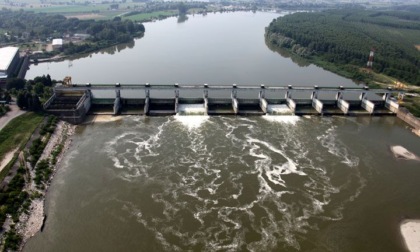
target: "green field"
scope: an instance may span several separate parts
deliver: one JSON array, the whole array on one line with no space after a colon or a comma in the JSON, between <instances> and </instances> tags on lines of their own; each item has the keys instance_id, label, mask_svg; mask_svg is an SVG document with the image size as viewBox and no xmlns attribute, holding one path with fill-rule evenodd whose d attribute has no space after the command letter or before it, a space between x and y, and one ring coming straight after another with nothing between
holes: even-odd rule
<instances>
[{"instance_id":1,"label":"green field","mask_svg":"<svg viewBox=\"0 0 420 252\"><path fill-rule=\"evenodd\" d=\"M46 7L24 8L24 10L47 13L89 13L97 11L98 12L107 10L109 7L109 5L100 5L92 6L94 5L84 6L85 5L76 6L70 5L72 6L64 5L62 6L54 6Z\"/></svg>"},{"instance_id":2,"label":"green field","mask_svg":"<svg viewBox=\"0 0 420 252\"><path fill-rule=\"evenodd\" d=\"M43 116L32 112L27 113L15 118L6 125L0 132L0 161L9 152L17 148L22 149L36 128L41 122L43 120ZM5 172L8 173L5 170L2 174Z\"/></svg>"},{"instance_id":3,"label":"green field","mask_svg":"<svg viewBox=\"0 0 420 252\"><path fill-rule=\"evenodd\" d=\"M84 13L108 11L110 10L110 4L98 4L96 5L59 5L43 7L25 8L23 9L26 10L31 10L36 12L53 13ZM129 6L131 8L134 4L125 3L125 4L120 3L118 11L126 11Z\"/></svg>"},{"instance_id":4,"label":"green field","mask_svg":"<svg viewBox=\"0 0 420 252\"><path fill-rule=\"evenodd\" d=\"M0 5L2 7L9 8L14 10L18 10L22 9L26 11L32 11L37 13L60 14L67 16L76 16L90 14L97 14L91 18L95 19L109 19L119 15L130 11L136 6L142 5L135 3L118 3L119 8L115 10L111 10L110 7L111 4L91 4L87 5L83 4L61 5L40 5L38 1L33 1L33 3L29 1L25 1L29 4L24 7L16 7L4 5Z\"/></svg>"},{"instance_id":5,"label":"green field","mask_svg":"<svg viewBox=\"0 0 420 252\"><path fill-rule=\"evenodd\" d=\"M178 11L174 10L170 10L168 11L159 11L148 13L143 13L130 16L126 17L123 17L123 19L128 19L134 21L140 21L140 22L144 21L148 21L154 19L159 19L168 17L172 16L177 15Z\"/></svg>"}]
</instances>

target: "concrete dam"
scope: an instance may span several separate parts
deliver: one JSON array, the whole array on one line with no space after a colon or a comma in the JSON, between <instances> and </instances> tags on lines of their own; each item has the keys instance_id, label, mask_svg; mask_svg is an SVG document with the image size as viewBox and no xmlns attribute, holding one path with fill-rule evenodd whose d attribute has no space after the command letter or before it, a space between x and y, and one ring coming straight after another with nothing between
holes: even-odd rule
<instances>
[{"instance_id":1,"label":"concrete dam","mask_svg":"<svg viewBox=\"0 0 420 252\"><path fill-rule=\"evenodd\" d=\"M263 84L259 86L238 86L234 84L230 86L188 85L152 85L148 84L130 85L126 84L104 85L93 85L89 83L85 85L59 86L55 88L53 94L43 107L46 111L74 124L82 123L88 114L125 115L164 116L173 115L239 115L248 116L269 114L274 115L346 115L350 116L395 115L398 111L399 105L393 95L403 96L403 91L389 89L370 89L366 87L297 87L293 86L267 87Z\"/></svg>"}]
</instances>

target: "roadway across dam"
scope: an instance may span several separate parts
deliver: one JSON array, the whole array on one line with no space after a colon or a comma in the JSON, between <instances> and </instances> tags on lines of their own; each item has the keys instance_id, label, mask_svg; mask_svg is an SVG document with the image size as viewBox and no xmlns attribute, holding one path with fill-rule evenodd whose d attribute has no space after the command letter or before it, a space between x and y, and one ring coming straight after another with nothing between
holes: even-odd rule
<instances>
[{"instance_id":1,"label":"roadway across dam","mask_svg":"<svg viewBox=\"0 0 420 252\"><path fill-rule=\"evenodd\" d=\"M131 85L125 84L105 85L89 84L83 85L59 86L54 88L54 93L44 105L44 109L48 112L56 115L63 119L76 124L82 122L88 114L163 116L172 115L242 115L246 116L267 114L274 115L346 115L350 116L367 115L395 115L399 109L399 105L393 95L402 96L403 92L399 90L387 89L370 89L366 87L308 87L284 86L268 87L264 85L256 86L238 86L234 84L230 86L189 85L159 85L141 84Z\"/></svg>"}]
</instances>

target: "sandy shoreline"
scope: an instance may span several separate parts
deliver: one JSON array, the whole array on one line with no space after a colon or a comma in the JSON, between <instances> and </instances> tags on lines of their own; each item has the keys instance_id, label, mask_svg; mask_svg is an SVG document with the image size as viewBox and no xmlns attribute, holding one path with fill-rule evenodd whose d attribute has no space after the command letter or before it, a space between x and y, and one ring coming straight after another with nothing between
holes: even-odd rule
<instances>
[{"instance_id":1,"label":"sandy shoreline","mask_svg":"<svg viewBox=\"0 0 420 252\"><path fill-rule=\"evenodd\" d=\"M406 246L410 252L420 252L420 220L413 220L407 219L409 220L404 220L400 225L400 230L405 242Z\"/></svg>"},{"instance_id":2,"label":"sandy shoreline","mask_svg":"<svg viewBox=\"0 0 420 252\"><path fill-rule=\"evenodd\" d=\"M35 170L30 168L31 183L26 186L26 191L34 193L38 193L40 197L33 199L29 208L29 214L22 213L19 219L19 223L16 224L16 230L22 237L22 241L20 250L22 250L26 242L33 236L40 231L44 221L45 215L44 210L45 200L45 196L49 186L65 153L71 145L71 137L75 131L75 126L60 120L54 132L51 136L41 156L40 160L50 157L56 146L63 144L62 152L58 155L56 164L53 167L53 172L44 189L42 190L37 189L33 179L35 178Z\"/></svg>"},{"instance_id":3,"label":"sandy shoreline","mask_svg":"<svg viewBox=\"0 0 420 252\"><path fill-rule=\"evenodd\" d=\"M100 123L111 122L122 120L122 116L106 115L89 115L85 120L83 123L84 124Z\"/></svg>"}]
</instances>

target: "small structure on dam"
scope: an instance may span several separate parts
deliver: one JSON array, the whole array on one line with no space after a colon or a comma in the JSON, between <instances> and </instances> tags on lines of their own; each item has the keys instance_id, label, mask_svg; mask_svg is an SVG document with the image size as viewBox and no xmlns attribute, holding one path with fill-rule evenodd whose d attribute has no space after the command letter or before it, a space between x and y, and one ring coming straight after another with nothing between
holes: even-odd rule
<instances>
[{"instance_id":1,"label":"small structure on dam","mask_svg":"<svg viewBox=\"0 0 420 252\"><path fill-rule=\"evenodd\" d=\"M118 83L114 85L93 85L89 84L83 85L74 85L70 87L60 86L55 88L52 96L44 105L44 109L48 112L56 115L64 120L77 124L83 122L87 114L164 116L171 115L242 115L246 116L267 114L274 115L347 115L351 116L364 115L393 115L398 112L399 105L390 95L402 92L390 89L374 89L354 87L347 88L341 87L294 87L290 85L281 87L251 86L238 87L235 83L231 86L210 86L206 84L201 86L161 85L142 84L138 85L122 85Z\"/></svg>"}]
</instances>

